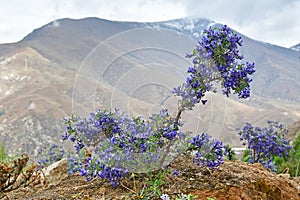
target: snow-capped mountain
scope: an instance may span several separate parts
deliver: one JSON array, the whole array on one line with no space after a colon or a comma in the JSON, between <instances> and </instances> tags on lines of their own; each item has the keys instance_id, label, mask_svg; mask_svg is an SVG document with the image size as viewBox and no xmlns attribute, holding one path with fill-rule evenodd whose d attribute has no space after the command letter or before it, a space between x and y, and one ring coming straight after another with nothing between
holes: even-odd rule
<instances>
[{"instance_id":1,"label":"snow-capped mountain","mask_svg":"<svg viewBox=\"0 0 300 200\"><path fill-rule=\"evenodd\" d=\"M181 19L159 22L149 23L145 23L146 26L154 28L161 28L170 29L175 31L180 32L196 40L199 40L203 31L211 26L218 24L211 20L203 18L181 18Z\"/></svg>"}]
</instances>

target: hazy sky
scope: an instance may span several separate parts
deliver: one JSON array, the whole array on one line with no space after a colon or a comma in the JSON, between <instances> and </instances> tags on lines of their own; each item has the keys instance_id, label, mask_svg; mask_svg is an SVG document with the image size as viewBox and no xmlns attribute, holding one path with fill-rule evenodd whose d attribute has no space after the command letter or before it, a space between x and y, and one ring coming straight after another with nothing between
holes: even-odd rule
<instances>
[{"instance_id":1,"label":"hazy sky","mask_svg":"<svg viewBox=\"0 0 300 200\"><path fill-rule=\"evenodd\" d=\"M185 17L204 17L227 25L244 34L253 39L259 40L286 47L290 47L300 43L300 0L105 0L11 0L7 1L1 0L0 13L0 43L16 42L20 40L35 29L40 27L56 19L65 18L72 18L97 17L112 20L150 22L167 20Z\"/></svg>"}]
</instances>

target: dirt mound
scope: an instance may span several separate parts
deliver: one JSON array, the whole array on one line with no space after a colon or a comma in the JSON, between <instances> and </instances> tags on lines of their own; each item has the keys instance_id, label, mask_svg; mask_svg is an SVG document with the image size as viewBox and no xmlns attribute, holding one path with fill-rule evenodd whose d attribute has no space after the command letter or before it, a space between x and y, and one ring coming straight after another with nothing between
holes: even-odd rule
<instances>
[{"instance_id":1,"label":"dirt mound","mask_svg":"<svg viewBox=\"0 0 300 200\"><path fill-rule=\"evenodd\" d=\"M207 168L200 168L191 162L190 158L180 157L174 163L170 165L170 169L178 171L178 176L168 175L164 175L165 184L161 186L160 190L164 193L169 195L173 199L182 193L197 195L199 199L207 200L208 197L218 200L226 200L230 199L235 200L241 199L246 200L251 199L274 200L295 200L300 199L300 194L298 190L300 185L300 180L295 178L291 178L285 175L278 175L270 171L259 164L250 164L237 161L227 161L216 170L211 170ZM42 200L49 199L147 199L142 193L149 186L145 183L143 175L137 175L128 179L124 179L118 187L111 186L109 182L105 180L96 179L87 183L85 179L77 174L69 176L63 176L59 173L62 178L59 180L45 185L41 185L32 187L22 188L7 194L8 199L38 199ZM153 196L149 199L155 199Z\"/></svg>"}]
</instances>

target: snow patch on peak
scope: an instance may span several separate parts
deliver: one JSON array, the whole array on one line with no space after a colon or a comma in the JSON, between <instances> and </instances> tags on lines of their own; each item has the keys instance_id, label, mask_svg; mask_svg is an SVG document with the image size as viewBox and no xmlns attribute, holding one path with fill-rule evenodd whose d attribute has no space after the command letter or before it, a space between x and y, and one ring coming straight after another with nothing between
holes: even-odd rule
<instances>
[{"instance_id":1,"label":"snow patch on peak","mask_svg":"<svg viewBox=\"0 0 300 200\"><path fill-rule=\"evenodd\" d=\"M194 35L193 36L197 38L201 35L197 32L196 32L192 34Z\"/></svg>"},{"instance_id":2,"label":"snow patch on peak","mask_svg":"<svg viewBox=\"0 0 300 200\"><path fill-rule=\"evenodd\" d=\"M184 33L188 35L189 35L197 40L199 39L205 29L207 29L211 26L215 25L216 24L214 21L204 18L197 18L188 17L184 18L172 20L171 20L163 22L160 23L159 26L164 28L171 29ZM152 26L154 25L153 23Z\"/></svg>"},{"instance_id":3,"label":"snow patch on peak","mask_svg":"<svg viewBox=\"0 0 300 200\"><path fill-rule=\"evenodd\" d=\"M178 29L181 29L182 28L182 24L177 21L169 21L171 22L167 22L163 23L164 25Z\"/></svg>"},{"instance_id":4,"label":"snow patch on peak","mask_svg":"<svg viewBox=\"0 0 300 200\"><path fill-rule=\"evenodd\" d=\"M300 44L299 44L297 45L296 45L290 48L291 49L295 51L300 51Z\"/></svg>"},{"instance_id":5,"label":"snow patch on peak","mask_svg":"<svg viewBox=\"0 0 300 200\"><path fill-rule=\"evenodd\" d=\"M191 31L193 31L195 27L195 25L192 20L191 23L185 26L184 29Z\"/></svg>"}]
</instances>

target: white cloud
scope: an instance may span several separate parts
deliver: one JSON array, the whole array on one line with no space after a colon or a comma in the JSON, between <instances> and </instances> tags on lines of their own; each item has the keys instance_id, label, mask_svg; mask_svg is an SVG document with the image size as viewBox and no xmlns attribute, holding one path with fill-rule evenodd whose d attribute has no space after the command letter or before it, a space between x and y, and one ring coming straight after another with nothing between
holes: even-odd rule
<instances>
[{"instance_id":1,"label":"white cloud","mask_svg":"<svg viewBox=\"0 0 300 200\"><path fill-rule=\"evenodd\" d=\"M122 0L115 0L111 1L103 0L45 0L41 1L37 0L10 0L1 2L0 13L0 19L1 23L0 30L0 43L19 41L34 29L60 18L73 18L96 17L121 21L161 21L188 16L195 16L208 18L218 22L227 24L238 31L254 39L260 40L283 46L289 47L300 42L300 11L300 0L262 0L258 1L248 0L180 0L132 0L128 1Z\"/></svg>"},{"instance_id":2,"label":"white cloud","mask_svg":"<svg viewBox=\"0 0 300 200\"><path fill-rule=\"evenodd\" d=\"M195 0L186 0L186 12L194 16L204 16L218 22L224 23L244 34L254 39L260 40L271 43L288 47L300 43L300 11L300 0L279 0L275 1L271 0L262 0L258 1L248 0L214 0L216 1L203 0L199 1Z\"/></svg>"},{"instance_id":3,"label":"white cloud","mask_svg":"<svg viewBox=\"0 0 300 200\"><path fill-rule=\"evenodd\" d=\"M98 1L94 0L88 1L74 0L76 1L68 1L68 3L63 6L59 6L60 9L58 11L60 16L68 14L79 17L96 16L102 18L113 20L130 21L155 21L172 19L177 18L184 17L185 15L182 3L174 1L156 0L136 0L126 1L122 0L106 1L102 0Z\"/></svg>"},{"instance_id":4,"label":"white cloud","mask_svg":"<svg viewBox=\"0 0 300 200\"><path fill-rule=\"evenodd\" d=\"M55 19L53 13L54 13L53 6L54 5L50 0L33 2L28 0L20 1L22 0L13 0L9 1L1 2L0 13L0 19L1 23L0 30L0 43L15 42L20 40L35 29Z\"/></svg>"}]
</instances>

